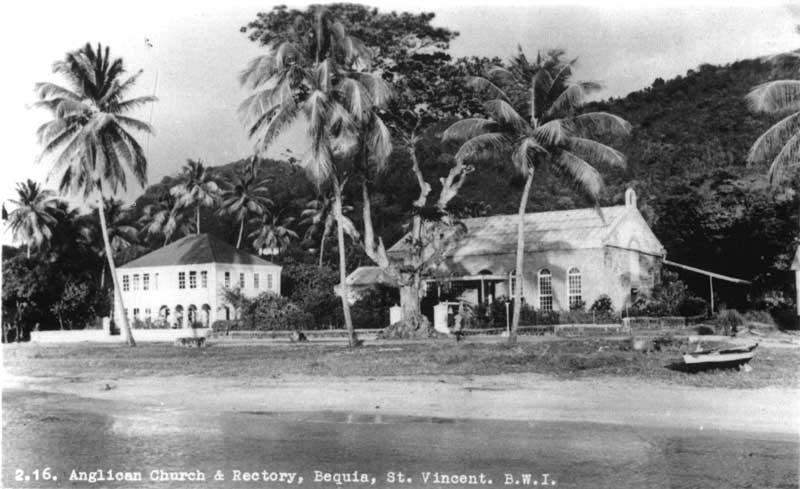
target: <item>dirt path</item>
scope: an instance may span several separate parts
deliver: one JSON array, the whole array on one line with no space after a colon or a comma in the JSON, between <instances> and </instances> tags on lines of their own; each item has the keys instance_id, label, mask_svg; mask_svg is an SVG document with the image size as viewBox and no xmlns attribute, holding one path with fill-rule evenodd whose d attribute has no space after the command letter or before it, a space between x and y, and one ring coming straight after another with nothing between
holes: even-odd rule
<instances>
[{"instance_id":1,"label":"dirt path","mask_svg":"<svg viewBox=\"0 0 800 489\"><path fill-rule=\"evenodd\" d=\"M461 377L436 376L421 378L349 378L289 377L250 380L201 377L150 377L115 380L85 381L73 379L4 377L3 387L18 387L78 395L85 398L105 399L204 411L260 411L279 412L328 410L362 413L460 418L591 422L697 430L718 430L797 435L800 431L800 390L787 388L740 389L687 387L663 384L653 384L628 378L561 380L538 374Z\"/></svg>"}]
</instances>

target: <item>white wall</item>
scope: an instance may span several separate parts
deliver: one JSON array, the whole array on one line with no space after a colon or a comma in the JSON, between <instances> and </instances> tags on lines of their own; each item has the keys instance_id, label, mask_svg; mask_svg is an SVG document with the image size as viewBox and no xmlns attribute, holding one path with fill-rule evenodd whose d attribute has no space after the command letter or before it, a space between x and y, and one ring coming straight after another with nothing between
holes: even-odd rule
<instances>
[{"instance_id":1,"label":"white wall","mask_svg":"<svg viewBox=\"0 0 800 489\"><path fill-rule=\"evenodd\" d=\"M135 310L139 310L139 319L146 320L148 308L152 320L158 319L161 308L166 305L169 310L168 323L173 324L177 317L175 313L180 305L185 319L191 306L197 308L197 321L206 321L204 306L208 305L208 324L218 319L225 319L223 293L225 272L231 273L231 288L239 287L239 273L245 273L245 287L241 290L250 298L267 291L280 295L280 279L281 267L272 265L260 266L210 263L205 264L131 268L118 268L117 275L123 300L129 319L133 319ZM144 290L143 279L145 274L149 274L149 290ZM259 288L254 288L254 272L259 274ZM207 285L203 287L202 272L207 272ZM180 288L180 273L184 273L184 288ZM192 289L191 272L195 273L195 287ZM138 275L138 289L135 290L134 275ZM128 291L123 285L127 275ZM155 275L159 274L157 285ZM184 327L189 325L184 319ZM231 310L231 317L235 316Z\"/></svg>"},{"instance_id":2,"label":"white wall","mask_svg":"<svg viewBox=\"0 0 800 489\"><path fill-rule=\"evenodd\" d=\"M657 258L637 252L610 247L594 249L530 252L526 254L524 264L523 296L528 304L540 309L539 284L539 271L545 268L550 271L553 294L553 310L569 310L568 287L568 272L573 266L581 272L581 298L589 308L602 293L611 297L615 310L619 311L629 302L631 288L638 288L642 293L652 289L657 273ZM512 253L505 254L473 256L464 257L455 263L455 268L462 271L464 275L477 275L483 270L488 270L497 275L507 275L515 269L516 256ZM507 281L496 285L494 294L498 297L505 294L509 298L513 291L509 291Z\"/></svg>"}]
</instances>

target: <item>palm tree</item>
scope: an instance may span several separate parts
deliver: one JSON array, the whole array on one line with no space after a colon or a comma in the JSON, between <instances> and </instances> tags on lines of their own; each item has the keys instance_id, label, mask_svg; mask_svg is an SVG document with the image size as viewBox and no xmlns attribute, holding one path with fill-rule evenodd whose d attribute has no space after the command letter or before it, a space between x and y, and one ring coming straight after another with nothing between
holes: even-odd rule
<instances>
[{"instance_id":1,"label":"palm tree","mask_svg":"<svg viewBox=\"0 0 800 489\"><path fill-rule=\"evenodd\" d=\"M334 199L330 196L324 196L320 195L315 199L309 201L301 214L302 219L300 225L308 225L305 235L305 240L312 240L315 235L321 234L320 238L319 259L319 267L322 268L323 264L326 241L336 226L336 219L333 209ZM359 234L353 223L348 217L343 216L344 232L353 239L358 239ZM342 210L343 214L347 214L353 211L353 207L348 205L343 205Z\"/></svg>"},{"instance_id":2,"label":"palm tree","mask_svg":"<svg viewBox=\"0 0 800 489\"><path fill-rule=\"evenodd\" d=\"M342 184L346 179L346 153L349 137L356 128L351 114L357 112L357 103L364 100L369 88L382 83L378 78L370 76L360 70L368 66L371 60L371 53L360 40L348 35L341 23L332 19L327 10L321 6L316 8L313 24L309 25L301 15L267 45L267 53L253 60L241 74L239 82L255 91L241 105L240 110L258 151L266 151L272 141L299 117L304 121L310 145L300 163L313 183L319 188L330 184L334 191L334 212L338 222L337 235L339 250L340 295L351 348L357 345L348 300L342 202ZM345 106L348 97L353 105Z\"/></svg>"},{"instance_id":3,"label":"palm tree","mask_svg":"<svg viewBox=\"0 0 800 489\"><path fill-rule=\"evenodd\" d=\"M169 191L164 191L155 203L145 206L138 223L141 227L139 233L148 237L159 237L163 236L164 240L162 246L166 246L170 239L176 232L181 235L188 235L192 231L191 226L186 217L181 211L176 198L172 196Z\"/></svg>"},{"instance_id":4,"label":"palm tree","mask_svg":"<svg viewBox=\"0 0 800 489\"><path fill-rule=\"evenodd\" d=\"M182 207L195 207L196 216L196 233L200 235L200 211L201 207L211 207L218 201L219 197L220 189L210 170L204 166L201 160L196 161L188 159L187 164L183 169L183 175L184 181L174 186L170 189L170 193L177 198L178 205Z\"/></svg>"},{"instance_id":5,"label":"palm tree","mask_svg":"<svg viewBox=\"0 0 800 489\"><path fill-rule=\"evenodd\" d=\"M272 201L265 196L270 192L267 186L269 179L257 180L258 174L256 167L256 157L254 156L247 170L237 172L229 184L229 188L222 193L222 201L219 213L232 215L240 224L236 248L240 248L244 232L244 225L249 216L255 214L259 216L264 215L268 206L274 205Z\"/></svg>"},{"instance_id":6,"label":"palm tree","mask_svg":"<svg viewBox=\"0 0 800 489\"><path fill-rule=\"evenodd\" d=\"M27 248L27 258L30 258L31 248L38 248L44 245L53 236L52 232L57 223L55 215L57 211L57 202L53 191L42 189L38 183L28 179L27 181L18 183L16 190L19 200L9 200L18 207L8 214L9 225L14 240L24 243Z\"/></svg>"},{"instance_id":7,"label":"palm tree","mask_svg":"<svg viewBox=\"0 0 800 489\"><path fill-rule=\"evenodd\" d=\"M128 209L124 209L122 201L111 198L105 200L104 208L108 237L110 243L115 263L122 253L139 250L138 243L138 231L131 221L131 215ZM89 243L95 243L95 231L101 231L98 221L93 221L90 226L83 228L88 235ZM102 289L105 284L105 266L102 267L100 285ZM101 258L105 256L105 250L102 246L95 250Z\"/></svg>"},{"instance_id":8,"label":"palm tree","mask_svg":"<svg viewBox=\"0 0 800 489\"><path fill-rule=\"evenodd\" d=\"M298 234L289 227L296 221L293 217L288 217L281 219L279 214L264 213L263 215L254 218L250 220L251 224L258 227L247 236L253 239L253 248L261 254L265 253L275 255L282 253L291 243L292 240L298 239Z\"/></svg>"},{"instance_id":9,"label":"palm tree","mask_svg":"<svg viewBox=\"0 0 800 489\"><path fill-rule=\"evenodd\" d=\"M775 185L784 180L791 170L800 167L800 80L777 80L762 84L754 88L746 97L747 102L751 110L758 113L779 114L785 116L772 126L757 139L751 148L748 155L748 163L760 163L766 161L770 162L768 173L770 184Z\"/></svg>"},{"instance_id":10,"label":"palm tree","mask_svg":"<svg viewBox=\"0 0 800 489\"><path fill-rule=\"evenodd\" d=\"M525 211L535 170L546 164L571 180L592 198L596 200L602 187L602 177L590 162L618 166L625 166L625 157L619 152L590 138L605 135L617 136L630 134L630 124L617 116L602 112L578 113L588 94L600 88L599 84L592 82L571 83L570 79L575 61L562 61L563 51L554 50L530 63L520 48L518 55L513 58L508 67L498 66L491 68L485 77L470 77L470 85L492 97L483 104L489 118L472 118L459 121L450 126L443 135L444 140L465 140L456 154L457 159L497 158L509 154L514 170L526 179L519 207L518 219L513 321L509 337L509 344L515 344L520 315L524 259L524 223Z\"/></svg>"},{"instance_id":11,"label":"palm tree","mask_svg":"<svg viewBox=\"0 0 800 489\"><path fill-rule=\"evenodd\" d=\"M127 188L127 174L131 174L142 188L146 183L147 163L143 149L129 131L153 132L148 124L127 115L131 110L156 100L150 96L124 98L135 83L141 71L127 78L121 78L125 72L122 58L111 58L109 48L98 44L96 51L87 43L83 48L67 53L64 59L53 64L53 72L64 76L69 84L65 87L52 83L37 83L36 88L40 100L36 105L50 111L53 119L39 128L38 135L43 148L42 156L54 155L53 173L60 174L59 190L63 193L82 193L85 198L94 197L97 202L103 239L114 285L117 311L129 345L135 345L124 310L116 276L112 250L105 217L103 196Z\"/></svg>"}]
</instances>

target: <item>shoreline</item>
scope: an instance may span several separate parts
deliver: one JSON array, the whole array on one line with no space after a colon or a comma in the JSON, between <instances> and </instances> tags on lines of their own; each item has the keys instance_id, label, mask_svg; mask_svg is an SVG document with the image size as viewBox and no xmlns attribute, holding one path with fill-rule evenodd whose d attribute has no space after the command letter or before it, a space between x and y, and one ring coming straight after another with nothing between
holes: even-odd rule
<instances>
[{"instance_id":1,"label":"shoreline","mask_svg":"<svg viewBox=\"0 0 800 489\"><path fill-rule=\"evenodd\" d=\"M793 435L795 441L800 431L800 389L781 387L750 389L681 386L623 377L610 377L563 380L544 374L509 374L478 376L435 375L418 377L325 377L302 375L286 375L267 378L222 378L203 376L153 376L83 380L65 377L20 377L4 374L3 389L21 389L70 394L87 400L100 399L136 405L177 409L182 411L208 413L241 412L298 413L321 412L347 412L362 415L419 416L439 418L489 420L579 422L675 429L698 432L709 431L745 432L763 435Z\"/></svg>"}]
</instances>

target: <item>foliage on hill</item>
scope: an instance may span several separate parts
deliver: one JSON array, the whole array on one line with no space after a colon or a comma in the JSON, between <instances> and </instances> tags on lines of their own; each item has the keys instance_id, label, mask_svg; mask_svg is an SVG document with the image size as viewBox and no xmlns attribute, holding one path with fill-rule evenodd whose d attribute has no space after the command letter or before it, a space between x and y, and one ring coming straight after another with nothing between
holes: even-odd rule
<instances>
[{"instance_id":1,"label":"foliage on hill","mask_svg":"<svg viewBox=\"0 0 800 489\"><path fill-rule=\"evenodd\" d=\"M753 288L715 282L718 301L737 308L759 306L779 309L791 306L793 277L787 269L797 246L800 175L778 189L768 186L765 167L748 167L746 160L750 145L779 118L749 113L744 97L754 86L772 79L796 78L800 61L783 58L779 64L764 60L743 60L723 66L703 65L671 80L656 79L650 87L621 98L595 102L585 110L611 112L631 122L634 134L625 140L607 141L628 157L628 169L600 168L606 182L600 205L622 204L625 189L632 186L638 194L640 209L674 261L753 281ZM53 326L59 311L79 318L63 327L81 327L80 321L92 312L108 312L107 281L96 303L78 300L87 289L80 284L103 283L104 265L96 250L85 244L61 246L63 238L37 256L39 266L4 247L4 316L10 318L24 310L37 312L22 325L28 330L37 323ZM436 194L452 163L456 148L441 144L441 134L453 121L448 115L480 115L481 107L455 80L462 74L479 71L489 60L478 58L452 61L447 57L401 53L405 64L397 70L420 75L405 79L401 100L420 89L414 84L435 74L441 82L422 95L441 104L430 111L439 120L428 125L416 147L422 172ZM371 199L375 232L389 245L407 232L418 190L408 154L399 141L384 174L377 175ZM331 289L336 280L331 266L338 251L332 241L325 253L326 268L316 270L315 244L295 241L282 254L270 258L287 266L287 275L294 277L285 290L293 302L317 308L314 312L331 324L340 323ZM508 172L501 160L477 164L448 210L457 217L515 213L524 181ZM267 179L268 196L283 216L298 217L317 193L303 171L291 162L258 160L259 178ZM541 172L533 184L528 212L591 206L592 202L550 172ZM200 210L201 229L236 244L240 222L210 206ZM177 174L149 186L132 207L125 222L139 222L148 206L158 204L180 180ZM139 243L117 258L122 264L163 244L164 238L152 239L140 234ZM345 188L344 202L355 208L350 215L356 228L362 230L360 189L355 184ZM251 163L245 159L209 169L218 181L228 181ZM708 278L679 271L680 277L701 297L708 298ZM397 31L409 22L418 30L427 23L426 18L388 17L378 19ZM347 245L348 269L372 264L358 246ZM390 54L397 52L372 31L357 33ZM433 36L445 47L455 34L442 31ZM177 239L193 228L189 225L179 229L169 240ZM299 218L294 225L298 236L306 231ZM347 8L341 12L352 16L365 12ZM242 248L253 253L252 240L244 241ZM89 306L71 314L76 303ZM25 285L27 277L33 277L39 282ZM359 23L358 17L347 18L347 23ZM451 99L441 97L442 93L457 94ZM396 121L393 127L402 129L402 121Z\"/></svg>"}]
</instances>

